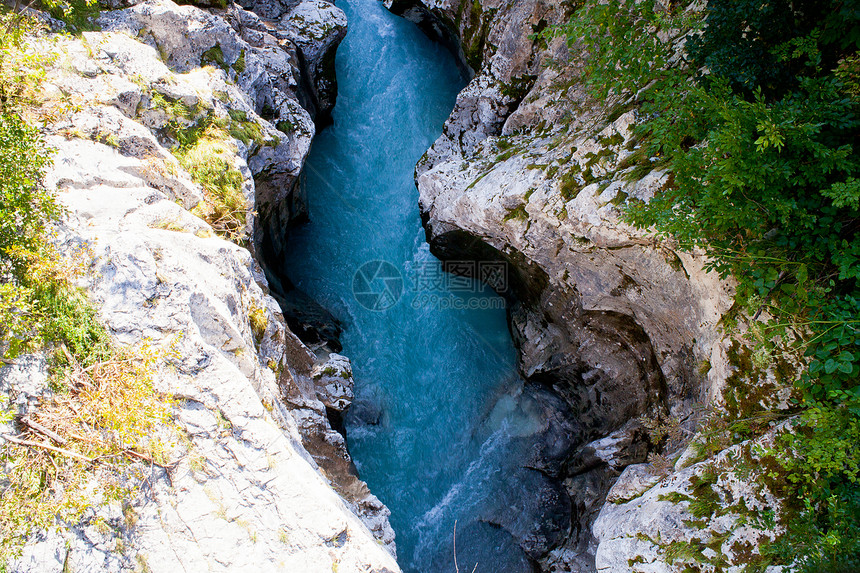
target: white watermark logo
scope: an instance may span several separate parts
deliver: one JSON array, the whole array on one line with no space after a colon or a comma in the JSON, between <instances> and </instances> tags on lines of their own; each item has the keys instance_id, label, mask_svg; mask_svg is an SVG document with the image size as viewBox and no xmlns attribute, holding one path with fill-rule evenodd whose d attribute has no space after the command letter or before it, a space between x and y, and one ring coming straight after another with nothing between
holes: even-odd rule
<instances>
[{"instance_id":1,"label":"white watermark logo","mask_svg":"<svg viewBox=\"0 0 860 573\"><path fill-rule=\"evenodd\" d=\"M358 303L369 310L378 311L383 311L395 305L402 295L404 287L404 280L398 268L389 262L380 260L374 260L363 264L354 274L352 287L354 296Z\"/></svg>"},{"instance_id":2,"label":"white watermark logo","mask_svg":"<svg viewBox=\"0 0 860 573\"><path fill-rule=\"evenodd\" d=\"M499 296L487 292L485 285L501 293L508 288L508 265L502 261L478 261L470 260L441 262L432 260L413 263L409 268L410 290L412 294L411 306L416 309L427 308L465 310L505 309L505 300ZM353 275L353 293L357 302L366 309L383 312L398 303L405 290L403 274L394 264L382 260L375 260L362 264Z\"/></svg>"}]
</instances>

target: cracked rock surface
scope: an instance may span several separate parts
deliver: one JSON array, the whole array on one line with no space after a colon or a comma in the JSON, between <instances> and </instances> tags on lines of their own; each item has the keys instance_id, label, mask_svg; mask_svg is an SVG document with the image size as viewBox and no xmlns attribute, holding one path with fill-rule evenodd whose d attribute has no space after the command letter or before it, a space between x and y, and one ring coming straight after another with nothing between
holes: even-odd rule
<instances>
[{"instance_id":1,"label":"cracked rock surface","mask_svg":"<svg viewBox=\"0 0 860 573\"><path fill-rule=\"evenodd\" d=\"M220 117L244 117L260 134L248 143L236 138L231 163L243 175L252 245L264 241L266 223L291 221L303 208L294 186L316 129L298 94L302 85L317 85L306 63L332 51L346 27L342 12L322 1L299 6L309 26L284 30L258 15L237 7L211 12L162 0L152 0L101 15L103 31L53 39L48 48L59 54L45 81L45 105L64 110L46 128L48 143L57 150L46 182L68 211L57 232L61 253L87 247L93 259L81 282L112 338L120 345L166 348L155 372L156 388L174 398L175 435L165 430L172 466L140 468L147 475L135 498L119 503L95 498L80 524L61 523L32 537L9 571L210 571L395 572L394 539L385 508L351 472L343 437L330 425L325 407L346 410L352 397L351 367L346 356L317 357L287 327L260 265L249 250L218 237L208 223L191 212L205 193L172 156L169 123L187 121L156 102L163 100L205 110ZM23 414L45 392L45 360L33 355L0 369L3 398ZM307 42L300 57L298 41Z\"/></svg>"}]
</instances>

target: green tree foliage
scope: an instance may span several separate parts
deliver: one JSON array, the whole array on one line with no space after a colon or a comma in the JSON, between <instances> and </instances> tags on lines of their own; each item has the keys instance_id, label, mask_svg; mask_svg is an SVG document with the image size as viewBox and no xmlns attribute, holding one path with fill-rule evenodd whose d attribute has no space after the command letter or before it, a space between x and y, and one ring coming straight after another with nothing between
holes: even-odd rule
<instances>
[{"instance_id":1,"label":"green tree foliage","mask_svg":"<svg viewBox=\"0 0 860 573\"><path fill-rule=\"evenodd\" d=\"M798 82L801 77L830 75L845 55L856 49L860 38L860 15L857 4L852 0L722 0L708 3L706 33L692 36L687 45L687 51L696 68L706 68L712 76L728 79L734 92L744 92L748 95L760 88L770 97L777 98L798 87Z\"/></svg>"},{"instance_id":2,"label":"green tree foliage","mask_svg":"<svg viewBox=\"0 0 860 573\"><path fill-rule=\"evenodd\" d=\"M27 254L37 250L44 240L46 224L59 215L60 210L52 194L47 191L41 183L44 171L50 162L50 154L37 130L28 126L14 113L0 114L0 276L21 280L29 263Z\"/></svg>"},{"instance_id":3,"label":"green tree foliage","mask_svg":"<svg viewBox=\"0 0 860 573\"><path fill-rule=\"evenodd\" d=\"M860 156L856 147L860 139L860 0L710 0L703 12L652 0L611 0L602 3L587 2L566 25L549 33L565 33L571 45L583 40L589 57L585 70L595 97L615 96L638 106L642 120L638 128L648 150L671 174L670 185L647 204L633 204L625 215L630 222L678 239L685 246L704 246L711 256L711 267L738 280L737 303L749 315L774 317L761 327L763 351L771 350L777 342L795 341L808 360L808 368L797 382L799 423L780 443L790 505L783 542L770 549L773 558L809 571L846 571L860 568L860 316Z\"/></svg>"},{"instance_id":4,"label":"green tree foliage","mask_svg":"<svg viewBox=\"0 0 860 573\"><path fill-rule=\"evenodd\" d=\"M44 174L51 163L52 153L37 128L28 124L22 117L31 103L30 95L23 92L20 83L28 83L30 92L37 92L40 79L44 74L43 61L26 49L28 43L38 32L38 26L31 20L19 14L0 11L0 114L0 355L14 356L21 352L50 343L63 343L76 358L86 364L106 357L110 351L107 334L85 297L71 282L81 262L68 257L60 257L50 242L49 231L63 213L54 193L43 185Z\"/></svg>"}]
</instances>

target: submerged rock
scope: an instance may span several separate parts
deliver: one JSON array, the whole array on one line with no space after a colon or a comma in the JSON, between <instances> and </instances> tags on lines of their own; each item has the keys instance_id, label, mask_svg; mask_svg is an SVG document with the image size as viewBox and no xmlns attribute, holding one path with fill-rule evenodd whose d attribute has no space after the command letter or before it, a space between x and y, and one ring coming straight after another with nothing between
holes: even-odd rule
<instances>
[{"instance_id":1,"label":"submerged rock","mask_svg":"<svg viewBox=\"0 0 860 573\"><path fill-rule=\"evenodd\" d=\"M525 467L520 467L507 472L498 487L501 497L479 513L478 519L507 531L514 538L521 549L533 560L541 559L569 536L572 518L571 500L568 493L561 483L536 470Z\"/></svg>"}]
</instances>

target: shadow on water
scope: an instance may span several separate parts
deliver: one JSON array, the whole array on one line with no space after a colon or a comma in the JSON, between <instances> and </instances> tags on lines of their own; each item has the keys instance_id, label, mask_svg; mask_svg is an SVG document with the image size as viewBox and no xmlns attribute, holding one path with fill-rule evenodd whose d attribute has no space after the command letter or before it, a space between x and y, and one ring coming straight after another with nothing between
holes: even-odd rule
<instances>
[{"instance_id":1,"label":"shadow on water","mask_svg":"<svg viewBox=\"0 0 860 573\"><path fill-rule=\"evenodd\" d=\"M387 12L378 0L342 0L337 3L348 15L350 29L336 56L339 93L332 125L317 136L304 173L311 222L290 233L289 280L332 312L343 323L342 349L353 361L357 397L345 420L350 451L362 478L391 510L400 563L406 572L454 572L453 530L458 522L457 552L461 571L505 571L511 573L533 571L527 539L554 534L539 522L551 511L550 528L562 529L570 523L569 508L544 472L526 468L537 437L551 431L543 414L540 392L525 386L516 373L516 356L507 327L503 300L479 283L444 273L424 241L413 178L414 165L438 135L465 81L448 51L427 39L414 25Z\"/></svg>"}]
</instances>

